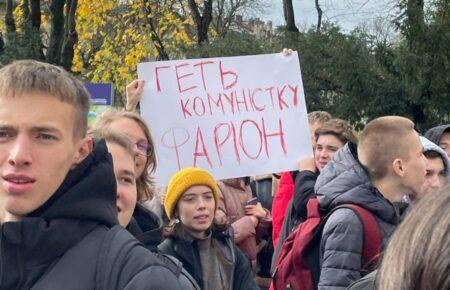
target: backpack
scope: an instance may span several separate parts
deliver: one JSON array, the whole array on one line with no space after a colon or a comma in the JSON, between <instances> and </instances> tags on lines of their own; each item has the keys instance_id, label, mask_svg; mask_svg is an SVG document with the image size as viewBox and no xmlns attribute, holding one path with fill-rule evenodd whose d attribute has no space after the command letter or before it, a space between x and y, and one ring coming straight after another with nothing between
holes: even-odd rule
<instances>
[{"instance_id":1,"label":"backpack","mask_svg":"<svg viewBox=\"0 0 450 290\"><path fill-rule=\"evenodd\" d=\"M364 265L375 263L381 250L381 237L377 223L373 215L367 210L355 204L342 204L336 207L330 212L327 215L320 211L318 198L312 198L308 201L307 208L307 219L303 222L291 233L283 244L275 265L271 290L313 290L317 289L320 272L320 242L324 226L327 219L334 211L340 208L347 208L353 210L360 220L363 227L364 236L362 261Z\"/></svg>"}]
</instances>

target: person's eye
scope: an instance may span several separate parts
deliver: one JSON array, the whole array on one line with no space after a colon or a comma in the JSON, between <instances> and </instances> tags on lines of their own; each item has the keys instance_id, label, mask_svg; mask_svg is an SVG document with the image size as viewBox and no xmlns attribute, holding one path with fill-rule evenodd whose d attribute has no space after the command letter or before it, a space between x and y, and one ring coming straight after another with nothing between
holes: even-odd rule
<instances>
[{"instance_id":1,"label":"person's eye","mask_svg":"<svg viewBox=\"0 0 450 290\"><path fill-rule=\"evenodd\" d=\"M123 184L132 185L136 184L135 183L135 179L134 179L130 177L122 177L122 179L121 177L119 181Z\"/></svg>"},{"instance_id":2,"label":"person's eye","mask_svg":"<svg viewBox=\"0 0 450 290\"><path fill-rule=\"evenodd\" d=\"M441 171L440 173L439 171L439 176L444 176L445 178L446 174L445 171Z\"/></svg>"},{"instance_id":3,"label":"person's eye","mask_svg":"<svg viewBox=\"0 0 450 290\"><path fill-rule=\"evenodd\" d=\"M0 140L5 140L12 137L14 135L11 132L7 131L0 131Z\"/></svg>"},{"instance_id":4,"label":"person's eye","mask_svg":"<svg viewBox=\"0 0 450 290\"><path fill-rule=\"evenodd\" d=\"M207 195L206 194L205 199L209 200L213 199L213 195Z\"/></svg>"},{"instance_id":5,"label":"person's eye","mask_svg":"<svg viewBox=\"0 0 450 290\"><path fill-rule=\"evenodd\" d=\"M152 153L152 146L148 143L143 141L141 142L137 142L136 145L137 149L144 154L148 156L150 156Z\"/></svg>"},{"instance_id":6,"label":"person's eye","mask_svg":"<svg viewBox=\"0 0 450 290\"><path fill-rule=\"evenodd\" d=\"M127 177L123 178L123 180L124 182L129 184L133 184L135 183L135 179L134 179L130 177Z\"/></svg>"},{"instance_id":7,"label":"person's eye","mask_svg":"<svg viewBox=\"0 0 450 290\"><path fill-rule=\"evenodd\" d=\"M39 134L38 134L36 138L40 140L46 141L50 141L57 140L57 137L54 136L49 134L41 133Z\"/></svg>"},{"instance_id":8,"label":"person's eye","mask_svg":"<svg viewBox=\"0 0 450 290\"><path fill-rule=\"evenodd\" d=\"M426 176L429 177L432 175L432 172L427 170L426 172Z\"/></svg>"}]
</instances>

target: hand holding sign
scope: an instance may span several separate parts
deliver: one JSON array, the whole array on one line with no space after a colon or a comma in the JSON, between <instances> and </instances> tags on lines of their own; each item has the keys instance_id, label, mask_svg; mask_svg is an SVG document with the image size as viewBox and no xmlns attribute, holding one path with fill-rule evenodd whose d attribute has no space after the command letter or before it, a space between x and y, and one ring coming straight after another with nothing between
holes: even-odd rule
<instances>
[{"instance_id":1,"label":"hand holding sign","mask_svg":"<svg viewBox=\"0 0 450 290\"><path fill-rule=\"evenodd\" d=\"M125 109L128 111L134 111L137 105L140 101L142 97L142 92L145 84L145 80L133 80L131 83L126 86L126 104Z\"/></svg>"}]
</instances>

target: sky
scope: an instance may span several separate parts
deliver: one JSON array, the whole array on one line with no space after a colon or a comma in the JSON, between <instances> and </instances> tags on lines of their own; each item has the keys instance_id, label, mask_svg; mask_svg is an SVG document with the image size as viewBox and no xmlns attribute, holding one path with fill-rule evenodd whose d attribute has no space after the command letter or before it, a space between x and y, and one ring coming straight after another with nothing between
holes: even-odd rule
<instances>
[{"instance_id":1,"label":"sky","mask_svg":"<svg viewBox=\"0 0 450 290\"><path fill-rule=\"evenodd\" d=\"M370 22L379 17L390 20L395 13L395 0L319 0L323 13L323 21L327 20L338 24L345 31L350 31L359 25L365 22ZM317 24L317 14L314 0L292 0L294 8L295 18L298 28L303 30ZM275 26L284 24L282 5L282 0L266 0L269 4L269 9L267 9L265 15L260 15L260 18L266 21L271 19Z\"/></svg>"}]
</instances>

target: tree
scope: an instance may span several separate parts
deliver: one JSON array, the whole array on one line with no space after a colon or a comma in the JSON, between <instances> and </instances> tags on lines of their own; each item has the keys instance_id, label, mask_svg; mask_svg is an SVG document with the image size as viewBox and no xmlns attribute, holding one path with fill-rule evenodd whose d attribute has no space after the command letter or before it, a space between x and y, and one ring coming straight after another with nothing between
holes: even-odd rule
<instances>
[{"instance_id":1,"label":"tree","mask_svg":"<svg viewBox=\"0 0 450 290\"><path fill-rule=\"evenodd\" d=\"M195 43L189 32L192 28L192 21L181 13L182 8L178 2L170 1L136 0L122 1L122 5L115 5L113 1L107 0L92 1L88 0L79 0L77 17L79 40L75 50L73 70L92 82L113 82L117 90L116 99L118 106L123 104L122 98L126 84L137 77L136 70L138 63L143 61L167 59L171 57L181 57L183 47Z\"/></svg>"},{"instance_id":2,"label":"tree","mask_svg":"<svg viewBox=\"0 0 450 290\"><path fill-rule=\"evenodd\" d=\"M295 18L294 11L293 7L292 0L283 0L283 8L284 16L286 23L286 30L290 32L298 33L299 31L295 23Z\"/></svg>"},{"instance_id":3,"label":"tree","mask_svg":"<svg viewBox=\"0 0 450 290\"><path fill-rule=\"evenodd\" d=\"M188 4L191 12L192 18L196 26L197 42L199 45L203 43L208 40L208 32L212 19L212 10L213 0L204 0L203 5L202 14L200 8L197 4L195 0L188 0Z\"/></svg>"},{"instance_id":4,"label":"tree","mask_svg":"<svg viewBox=\"0 0 450 290\"><path fill-rule=\"evenodd\" d=\"M7 33L4 52L1 57L1 63L7 63L15 59L29 58L40 60L45 60L50 63L64 66L67 70L71 69L73 57L73 48L76 42L77 38L75 17L76 13L78 0L53 0L49 1L31 0L22 0L18 6L14 9L14 1L8 0L5 18L5 24ZM48 19L52 20L42 28L42 19ZM45 31L51 31L48 37ZM49 9L45 9L49 2Z\"/></svg>"},{"instance_id":5,"label":"tree","mask_svg":"<svg viewBox=\"0 0 450 290\"><path fill-rule=\"evenodd\" d=\"M322 23L322 18L323 12L320 6L319 1L320 0L315 0L315 6L317 11L318 17L317 24L316 28L317 32L320 32Z\"/></svg>"},{"instance_id":6,"label":"tree","mask_svg":"<svg viewBox=\"0 0 450 290\"><path fill-rule=\"evenodd\" d=\"M260 0L216 0L213 4L213 10L212 27L219 37L225 37L229 30L232 28L240 30L243 30L243 24L241 20L247 17L255 15L259 15L264 12L268 5L266 1Z\"/></svg>"},{"instance_id":7,"label":"tree","mask_svg":"<svg viewBox=\"0 0 450 290\"><path fill-rule=\"evenodd\" d=\"M6 9L5 19L6 31L9 34L13 34L16 32L16 28L15 21L13 15L13 0L7 0Z\"/></svg>"},{"instance_id":8,"label":"tree","mask_svg":"<svg viewBox=\"0 0 450 290\"><path fill-rule=\"evenodd\" d=\"M65 69L70 71L72 67L73 60L74 54L74 47L78 39L78 35L76 29L76 13L78 2L77 0L67 0L66 7L66 16L64 28L64 36L62 49L60 57L60 63Z\"/></svg>"}]
</instances>

